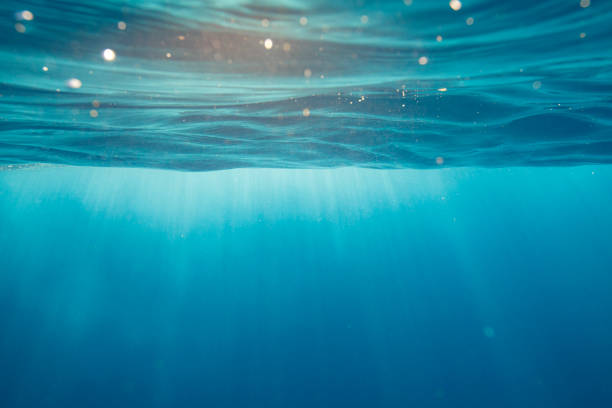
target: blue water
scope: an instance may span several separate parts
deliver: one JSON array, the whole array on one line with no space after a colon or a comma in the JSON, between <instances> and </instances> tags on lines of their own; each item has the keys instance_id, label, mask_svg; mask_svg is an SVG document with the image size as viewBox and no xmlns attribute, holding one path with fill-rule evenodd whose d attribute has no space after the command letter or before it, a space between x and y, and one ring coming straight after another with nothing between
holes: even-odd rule
<instances>
[{"instance_id":1,"label":"blue water","mask_svg":"<svg viewBox=\"0 0 612 408\"><path fill-rule=\"evenodd\" d=\"M588 0L589 7L580 7L580 0L518 1L463 1L460 11L452 11L447 1L379 1L209 0L3 1L0 5L0 164L51 163L87 165L113 165L198 170L255 167L321 167L354 165L377 168L436 167L440 157L447 166L561 165L612 162L612 23L612 1ZM115 51L115 61L105 61L102 54L106 48ZM34 14L31 21L16 19L24 9ZM70 79L79 79L81 88L69 88Z\"/></svg>"},{"instance_id":2,"label":"blue water","mask_svg":"<svg viewBox=\"0 0 612 408\"><path fill-rule=\"evenodd\" d=\"M612 406L612 56L612 2L604 0L522 1L389 1L200 0L6 1L0 2L0 407L490 407L595 408Z\"/></svg>"}]
</instances>

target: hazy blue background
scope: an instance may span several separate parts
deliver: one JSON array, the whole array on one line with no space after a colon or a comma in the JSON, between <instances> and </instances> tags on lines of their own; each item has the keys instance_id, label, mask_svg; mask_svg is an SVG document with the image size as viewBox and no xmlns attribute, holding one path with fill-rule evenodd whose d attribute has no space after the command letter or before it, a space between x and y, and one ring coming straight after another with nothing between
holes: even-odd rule
<instances>
[{"instance_id":1,"label":"hazy blue background","mask_svg":"<svg viewBox=\"0 0 612 408\"><path fill-rule=\"evenodd\" d=\"M5 407L84 406L276 406L573 407L606 407L612 400L612 321L612 253L609 246L612 217L611 167L590 166L573 168L533 168L391 171L347 169L325 170L238 170L202 173L97 168L43 167L0 172L0 399Z\"/></svg>"}]
</instances>

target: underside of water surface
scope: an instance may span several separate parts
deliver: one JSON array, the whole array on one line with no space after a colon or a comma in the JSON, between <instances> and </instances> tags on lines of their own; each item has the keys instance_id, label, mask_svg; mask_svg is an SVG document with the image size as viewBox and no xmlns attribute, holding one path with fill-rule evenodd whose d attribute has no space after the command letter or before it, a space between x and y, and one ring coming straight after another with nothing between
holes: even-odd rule
<instances>
[{"instance_id":1,"label":"underside of water surface","mask_svg":"<svg viewBox=\"0 0 612 408\"><path fill-rule=\"evenodd\" d=\"M605 408L612 406L612 55L612 0L375 0L4 0L0 2L0 408L111 407L251 407Z\"/></svg>"},{"instance_id":2,"label":"underside of water surface","mask_svg":"<svg viewBox=\"0 0 612 408\"><path fill-rule=\"evenodd\" d=\"M354 166L381 168L417 168L447 166L559 165L611 162L612 155L612 55L612 3L608 1L505 1L477 0L449 3L445 1L365 1L351 0L298 2L291 0L262 1L230 0L188 1L142 0L76 1L7 1L0 5L0 164L45 163L207 170L243 167L280 167L287 168Z\"/></svg>"}]
</instances>

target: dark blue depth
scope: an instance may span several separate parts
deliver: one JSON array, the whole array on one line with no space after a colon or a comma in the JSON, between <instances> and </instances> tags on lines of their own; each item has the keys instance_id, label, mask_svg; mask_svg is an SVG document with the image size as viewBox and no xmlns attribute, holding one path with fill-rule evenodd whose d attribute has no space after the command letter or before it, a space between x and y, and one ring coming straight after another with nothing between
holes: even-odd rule
<instances>
[{"instance_id":1,"label":"dark blue depth","mask_svg":"<svg viewBox=\"0 0 612 408\"><path fill-rule=\"evenodd\" d=\"M23 169L0 174L0 405L4 407L213 406L217 407L408 406L435 407L603 407L612 402L611 371L612 254L609 240L612 227L612 197L609 186L612 169L606 167L578 168L391 172L347 169L321 172L253 170L193 174L116 169L64 168Z\"/></svg>"}]
</instances>

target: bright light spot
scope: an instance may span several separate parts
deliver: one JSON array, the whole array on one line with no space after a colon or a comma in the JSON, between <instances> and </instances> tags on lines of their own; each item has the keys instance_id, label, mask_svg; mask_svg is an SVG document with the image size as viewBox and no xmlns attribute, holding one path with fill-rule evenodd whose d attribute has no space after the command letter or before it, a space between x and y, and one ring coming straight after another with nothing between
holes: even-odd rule
<instances>
[{"instance_id":1,"label":"bright light spot","mask_svg":"<svg viewBox=\"0 0 612 408\"><path fill-rule=\"evenodd\" d=\"M307 67L304 71L304 77L306 78L310 78L312 75L312 71L308 68Z\"/></svg>"},{"instance_id":2,"label":"bright light spot","mask_svg":"<svg viewBox=\"0 0 612 408\"><path fill-rule=\"evenodd\" d=\"M77 89L82 87L82 82L78 79L76 78L72 78L67 81L67 86L74 89Z\"/></svg>"},{"instance_id":3,"label":"bright light spot","mask_svg":"<svg viewBox=\"0 0 612 408\"><path fill-rule=\"evenodd\" d=\"M127 24L123 21L119 21L117 24L117 28L120 30L126 30L127 26Z\"/></svg>"},{"instance_id":4,"label":"bright light spot","mask_svg":"<svg viewBox=\"0 0 612 408\"><path fill-rule=\"evenodd\" d=\"M180 35L176 38L179 38L177 39L181 41L185 40L185 36L181 35Z\"/></svg>"},{"instance_id":5,"label":"bright light spot","mask_svg":"<svg viewBox=\"0 0 612 408\"><path fill-rule=\"evenodd\" d=\"M116 57L116 54L114 50L110 49L105 49L103 52L103 58L107 61L114 61Z\"/></svg>"},{"instance_id":6,"label":"bright light spot","mask_svg":"<svg viewBox=\"0 0 612 408\"><path fill-rule=\"evenodd\" d=\"M26 29L26 28L23 24L19 23L16 23L14 26L15 30L20 33L25 33Z\"/></svg>"},{"instance_id":7,"label":"bright light spot","mask_svg":"<svg viewBox=\"0 0 612 408\"><path fill-rule=\"evenodd\" d=\"M447 90L447 88L443 87L445 88L439 88L438 91L441 92L446 92Z\"/></svg>"},{"instance_id":8,"label":"bright light spot","mask_svg":"<svg viewBox=\"0 0 612 408\"><path fill-rule=\"evenodd\" d=\"M169 52L167 52L165 56L167 57L165 58L171 58L172 56L173 55Z\"/></svg>"},{"instance_id":9,"label":"bright light spot","mask_svg":"<svg viewBox=\"0 0 612 408\"><path fill-rule=\"evenodd\" d=\"M360 19L361 23L363 24L367 24L369 20L369 17L366 15L362 15Z\"/></svg>"},{"instance_id":10,"label":"bright light spot","mask_svg":"<svg viewBox=\"0 0 612 408\"><path fill-rule=\"evenodd\" d=\"M495 337L495 331L492 327L486 326L484 327L483 328L483 333L487 338L491 338Z\"/></svg>"},{"instance_id":11,"label":"bright light spot","mask_svg":"<svg viewBox=\"0 0 612 408\"><path fill-rule=\"evenodd\" d=\"M436 41L438 42L442 42L443 38L441 35L437 35L436 37Z\"/></svg>"},{"instance_id":12,"label":"bright light spot","mask_svg":"<svg viewBox=\"0 0 612 408\"><path fill-rule=\"evenodd\" d=\"M34 16L32 12L28 10L24 10L20 12L19 11L16 15L16 18L19 20L32 21L34 18Z\"/></svg>"},{"instance_id":13,"label":"bright light spot","mask_svg":"<svg viewBox=\"0 0 612 408\"><path fill-rule=\"evenodd\" d=\"M273 41L269 38L266 38L264 42L264 47L268 50L272 49L273 45Z\"/></svg>"},{"instance_id":14,"label":"bright light spot","mask_svg":"<svg viewBox=\"0 0 612 408\"><path fill-rule=\"evenodd\" d=\"M270 22L267 18L264 18L261 22L261 24L262 26L267 28L268 26L269 28Z\"/></svg>"},{"instance_id":15,"label":"bright light spot","mask_svg":"<svg viewBox=\"0 0 612 408\"><path fill-rule=\"evenodd\" d=\"M473 25L474 23L474 18L472 17L468 17L466 20L466 24L469 26Z\"/></svg>"},{"instance_id":16,"label":"bright light spot","mask_svg":"<svg viewBox=\"0 0 612 408\"><path fill-rule=\"evenodd\" d=\"M591 1L589 0L580 0L580 7L585 8L589 7L591 3Z\"/></svg>"},{"instance_id":17,"label":"bright light spot","mask_svg":"<svg viewBox=\"0 0 612 408\"><path fill-rule=\"evenodd\" d=\"M46 72L49 70L47 66L43 66L42 69L45 73Z\"/></svg>"},{"instance_id":18,"label":"bright light spot","mask_svg":"<svg viewBox=\"0 0 612 408\"><path fill-rule=\"evenodd\" d=\"M308 18L304 16L300 17L299 21L300 25L305 26L308 24Z\"/></svg>"},{"instance_id":19,"label":"bright light spot","mask_svg":"<svg viewBox=\"0 0 612 408\"><path fill-rule=\"evenodd\" d=\"M462 8L462 4L461 1L457 0L451 0L449 3L450 6L452 10L457 11L461 9Z\"/></svg>"},{"instance_id":20,"label":"bright light spot","mask_svg":"<svg viewBox=\"0 0 612 408\"><path fill-rule=\"evenodd\" d=\"M284 43L283 44L283 51L288 52L291 50L291 46L290 43L286 42Z\"/></svg>"},{"instance_id":21,"label":"bright light spot","mask_svg":"<svg viewBox=\"0 0 612 408\"><path fill-rule=\"evenodd\" d=\"M308 117L310 116L310 112L309 108L304 108L302 112L302 113L304 117Z\"/></svg>"},{"instance_id":22,"label":"bright light spot","mask_svg":"<svg viewBox=\"0 0 612 408\"><path fill-rule=\"evenodd\" d=\"M91 109L89 113L92 118L97 118L98 116L98 111L94 109Z\"/></svg>"},{"instance_id":23,"label":"bright light spot","mask_svg":"<svg viewBox=\"0 0 612 408\"><path fill-rule=\"evenodd\" d=\"M444 161L443 157L436 157L435 161L437 165L441 165L445 162Z\"/></svg>"},{"instance_id":24,"label":"bright light spot","mask_svg":"<svg viewBox=\"0 0 612 408\"><path fill-rule=\"evenodd\" d=\"M541 81L534 81L532 85L534 89L538 90L539 89L540 89L542 85Z\"/></svg>"},{"instance_id":25,"label":"bright light spot","mask_svg":"<svg viewBox=\"0 0 612 408\"><path fill-rule=\"evenodd\" d=\"M422 56L418 59L418 63L421 65L426 65L428 62L428 57L424 56Z\"/></svg>"}]
</instances>

